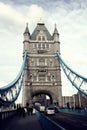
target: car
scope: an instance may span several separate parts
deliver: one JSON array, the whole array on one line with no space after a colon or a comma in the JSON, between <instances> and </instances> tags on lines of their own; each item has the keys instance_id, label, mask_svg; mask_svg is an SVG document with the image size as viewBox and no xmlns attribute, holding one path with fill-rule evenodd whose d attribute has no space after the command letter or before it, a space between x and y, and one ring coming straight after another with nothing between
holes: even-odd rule
<instances>
[{"instance_id":1,"label":"car","mask_svg":"<svg viewBox=\"0 0 87 130\"><path fill-rule=\"evenodd\" d=\"M54 107L47 107L45 112L47 116L48 115L55 115L55 111Z\"/></svg>"},{"instance_id":2,"label":"car","mask_svg":"<svg viewBox=\"0 0 87 130\"><path fill-rule=\"evenodd\" d=\"M53 108L55 111L55 113L58 113L59 111L57 106L53 104L52 103L49 107Z\"/></svg>"}]
</instances>

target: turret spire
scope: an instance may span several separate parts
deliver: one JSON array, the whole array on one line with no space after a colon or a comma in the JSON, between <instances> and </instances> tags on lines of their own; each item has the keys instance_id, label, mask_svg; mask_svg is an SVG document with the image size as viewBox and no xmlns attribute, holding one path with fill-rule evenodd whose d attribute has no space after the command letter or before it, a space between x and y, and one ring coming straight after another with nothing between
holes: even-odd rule
<instances>
[{"instance_id":1,"label":"turret spire","mask_svg":"<svg viewBox=\"0 0 87 130\"><path fill-rule=\"evenodd\" d=\"M23 35L24 35L24 42L29 42L30 37L30 33L28 27L28 23L26 23L26 27Z\"/></svg>"},{"instance_id":2,"label":"turret spire","mask_svg":"<svg viewBox=\"0 0 87 130\"><path fill-rule=\"evenodd\" d=\"M54 34L59 34L56 26L58 25L55 24Z\"/></svg>"},{"instance_id":3,"label":"turret spire","mask_svg":"<svg viewBox=\"0 0 87 130\"><path fill-rule=\"evenodd\" d=\"M24 34L28 33L30 35L28 27L28 23L26 23L26 26Z\"/></svg>"},{"instance_id":4,"label":"turret spire","mask_svg":"<svg viewBox=\"0 0 87 130\"><path fill-rule=\"evenodd\" d=\"M56 23L55 26L53 34L53 38L55 42L59 42L59 35L56 25L57 27Z\"/></svg>"}]
</instances>

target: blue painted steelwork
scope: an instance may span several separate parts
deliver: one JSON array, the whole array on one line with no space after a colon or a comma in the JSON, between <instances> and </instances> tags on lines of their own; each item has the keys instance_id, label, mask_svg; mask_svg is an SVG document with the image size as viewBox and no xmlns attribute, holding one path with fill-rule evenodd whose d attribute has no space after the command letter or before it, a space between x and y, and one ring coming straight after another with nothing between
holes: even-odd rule
<instances>
[{"instance_id":1,"label":"blue painted steelwork","mask_svg":"<svg viewBox=\"0 0 87 130\"><path fill-rule=\"evenodd\" d=\"M1 88L0 89L0 103L2 103L4 105L9 105L15 102L18 97L22 87L23 80L23 76L24 68L26 64L27 52L25 52L24 55L23 62L19 73L15 79L9 84Z\"/></svg>"},{"instance_id":2,"label":"blue painted steelwork","mask_svg":"<svg viewBox=\"0 0 87 130\"><path fill-rule=\"evenodd\" d=\"M77 73L70 68L62 59L59 53L58 54L58 50L56 53L58 60L59 61L64 72L67 77L71 83L78 91L86 96L87 96L87 91L86 93L87 87L87 78L86 78L83 76Z\"/></svg>"},{"instance_id":3,"label":"blue painted steelwork","mask_svg":"<svg viewBox=\"0 0 87 130\"><path fill-rule=\"evenodd\" d=\"M36 111L36 115L44 129L45 130L67 130L61 126L57 123L53 121L48 117L47 117L43 114L38 111Z\"/></svg>"}]
</instances>

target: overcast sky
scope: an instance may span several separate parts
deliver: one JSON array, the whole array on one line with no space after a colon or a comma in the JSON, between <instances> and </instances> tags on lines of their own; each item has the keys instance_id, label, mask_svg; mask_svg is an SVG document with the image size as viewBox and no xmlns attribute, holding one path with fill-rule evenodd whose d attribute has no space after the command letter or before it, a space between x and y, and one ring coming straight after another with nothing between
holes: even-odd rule
<instances>
[{"instance_id":1,"label":"overcast sky","mask_svg":"<svg viewBox=\"0 0 87 130\"><path fill-rule=\"evenodd\" d=\"M23 43L23 35L27 21L29 24L29 29L31 34L34 28L35 28L37 23L40 18L44 21L47 28L51 34L53 34L55 22L57 24L57 28L60 35L61 49L61 53L62 57L67 64L74 70L78 73L86 77L87 77L87 0L0 0L0 86L2 86L9 83L10 82L15 78L19 71L21 66L22 61ZM64 95L69 95L74 92L75 92L72 86L64 76L62 73L63 96Z\"/></svg>"}]
</instances>

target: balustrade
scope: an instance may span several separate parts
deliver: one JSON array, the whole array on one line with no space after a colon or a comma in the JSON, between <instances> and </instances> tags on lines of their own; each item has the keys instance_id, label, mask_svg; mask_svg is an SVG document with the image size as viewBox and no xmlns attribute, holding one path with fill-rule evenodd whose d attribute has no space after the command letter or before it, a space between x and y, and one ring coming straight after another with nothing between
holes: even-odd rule
<instances>
[{"instance_id":1,"label":"balustrade","mask_svg":"<svg viewBox=\"0 0 87 130\"><path fill-rule=\"evenodd\" d=\"M6 111L5 109L5 111L1 111L0 114L0 121L2 121L15 115L16 115L17 111L16 109L14 110L10 110Z\"/></svg>"}]
</instances>

